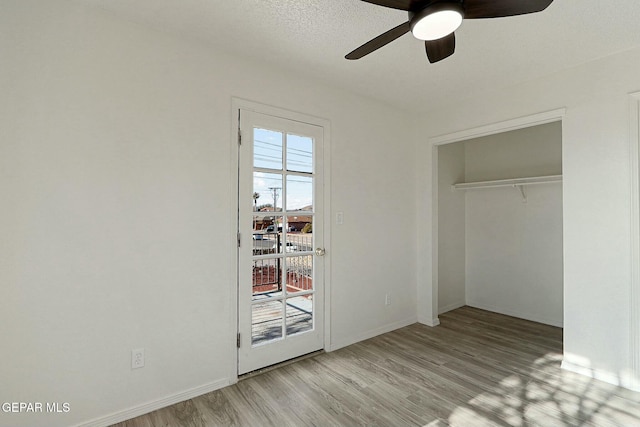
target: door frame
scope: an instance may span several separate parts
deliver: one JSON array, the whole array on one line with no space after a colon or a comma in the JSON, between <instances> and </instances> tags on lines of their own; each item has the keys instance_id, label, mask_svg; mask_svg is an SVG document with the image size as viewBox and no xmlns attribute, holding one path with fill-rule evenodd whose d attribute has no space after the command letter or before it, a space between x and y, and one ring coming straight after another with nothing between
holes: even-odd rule
<instances>
[{"instance_id":1,"label":"door frame","mask_svg":"<svg viewBox=\"0 0 640 427\"><path fill-rule=\"evenodd\" d=\"M631 258L630 291L630 326L629 330L630 338L630 379L623 379L623 386L636 391L640 391L640 92L628 93L629 111L629 138L631 187Z\"/></svg>"},{"instance_id":2,"label":"door frame","mask_svg":"<svg viewBox=\"0 0 640 427\"><path fill-rule=\"evenodd\" d=\"M237 241L237 234L239 230L238 216L239 200L239 143L240 110L250 110L258 113L314 125L323 128L323 152L316 155L322 155L323 161L323 192L324 204L322 213L323 219L325 256L323 261L324 265L324 334L323 347L326 351L330 351L331 335L331 212L331 135L330 120L294 111L236 97L232 97L231 108L231 139L230 143L231 197L229 237L229 247L233 254L230 264L230 276L235 278L229 294L229 323L235 326L234 331L229 340L232 363L230 367L229 376L232 384L238 381L238 350L236 344L236 338L239 331L238 312L238 271L239 265Z\"/></svg>"}]
</instances>

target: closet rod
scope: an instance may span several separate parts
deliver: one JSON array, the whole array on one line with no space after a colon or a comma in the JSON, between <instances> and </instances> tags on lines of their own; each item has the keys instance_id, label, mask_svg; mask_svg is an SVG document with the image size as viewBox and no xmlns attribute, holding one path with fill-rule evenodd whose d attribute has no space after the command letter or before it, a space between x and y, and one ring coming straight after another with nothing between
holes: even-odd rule
<instances>
[{"instance_id":1,"label":"closet rod","mask_svg":"<svg viewBox=\"0 0 640 427\"><path fill-rule=\"evenodd\" d=\"M554 183L562 182L562 175L548 175L550 176L531 177L499 180L461 183L452 184L452 189L459 190L504 187L510 187L530 185Z\"/></svg>"}]
</instances>

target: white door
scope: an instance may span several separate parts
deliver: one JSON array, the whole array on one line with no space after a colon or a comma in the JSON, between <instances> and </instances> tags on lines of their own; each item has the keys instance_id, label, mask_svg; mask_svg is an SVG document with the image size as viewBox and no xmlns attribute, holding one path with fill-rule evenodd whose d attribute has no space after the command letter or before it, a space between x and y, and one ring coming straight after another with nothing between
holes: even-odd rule
<instances>
[{"instance_id":1,"label":"white door","mask_svg":"<svg viewBox=\"0 0 640 427\"><path fill-rule=\"evenodd\" d=\"M238 226L239 230L238 267L238 324L239 332L238 375L309 353L324 348L323 235L322 224L323 200L322 127L240 109L239 187Z\"/></svg>"}]
</instances>

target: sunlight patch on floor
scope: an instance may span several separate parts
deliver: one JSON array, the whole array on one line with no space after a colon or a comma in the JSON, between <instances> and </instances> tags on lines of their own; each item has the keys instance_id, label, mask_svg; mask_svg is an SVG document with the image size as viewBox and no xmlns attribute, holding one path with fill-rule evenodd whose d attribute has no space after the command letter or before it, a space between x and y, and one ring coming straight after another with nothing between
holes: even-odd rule
<instances>
[{"instance_id":1,"label":"sunlight patch on floor","mask_svg":"<svg viewBox=\"0 0 640 427\"><path fill-rule=\"evenodd\" d=\"M523 366L523 376L516 374L504 378L498 383L497 388L480 394L469 400L467 405L458 407L452 412L447 422L452 426L507 425L516 427L533 425L551 426L595 425L604 427L611 426L640 426L638 419L640 408L636 402L632 402L615 394L621 389L609 384L559 369L563 357L556 353L549 353L535 361L529 368L530 372ZM522 379L526 376L530 379L526 382Z\"/></svg>"}]
</instances>

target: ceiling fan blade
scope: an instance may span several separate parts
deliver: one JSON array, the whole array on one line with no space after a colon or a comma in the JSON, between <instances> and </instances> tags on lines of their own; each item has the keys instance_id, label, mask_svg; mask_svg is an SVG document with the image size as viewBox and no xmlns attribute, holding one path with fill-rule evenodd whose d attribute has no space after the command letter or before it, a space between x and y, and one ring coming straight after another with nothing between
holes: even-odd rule
<instances>
[{"instance_id":1,"label":"ceiling fan blade","mask_svg":"<svg viewBox=\"0 0 640 427\"><path fill-rule=\"evenodd\" d=\"M533 13L539 12L547 8L554 0L464 0L464 19L477 19L488 18L505 17Z\"/></svg>"},{"instance_id":2,"label":"ceiling fan blade","mask_svg":"<svg viewBox=\"0 0 640 427\"><path fill-rule=\"evenodd\" d=\"M359 47L345 56L346 59L352 60L359 59L380 48L409 32L411 28L409 22L406 22L382 34Z\"/></svg>"},{"instance_id":3,"label":"ceiling fan blade","mask_svg":"<svg viewBox=\"0 0 640 427\"><path fill-rule=\"evenodd\" d=\"M414 11L420 8L420 6L424 4L430 2L425 0L362 0L362 1L390 8L402 10L407 11Z\"/></svg>"},{"instance_id":4,"label":"ceiling fan blade","mask_svg":"<svg viewBox=\"0 0 640 427\"><path fill-rule=\"evenodd\" d=\"M427 55L430 63L435 63L444 59L450 56L454 53L455 49L455 35L456 34L452 33L438 40L430 41L426 41L425 44Z\"/></svg>"}]
</instances>

